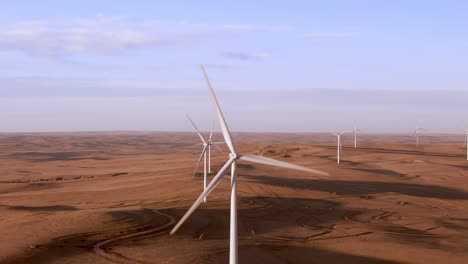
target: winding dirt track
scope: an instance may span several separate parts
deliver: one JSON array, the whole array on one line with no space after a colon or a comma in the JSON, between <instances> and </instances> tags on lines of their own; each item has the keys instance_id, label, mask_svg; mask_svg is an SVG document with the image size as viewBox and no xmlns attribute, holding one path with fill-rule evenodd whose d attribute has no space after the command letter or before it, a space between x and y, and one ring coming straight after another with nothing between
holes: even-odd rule
<instances>
[{"instance_id":1,"label":"winding dirt track","mask_svg":"<svg viewBox=\"0 0 468 264\"><path fill-rule=\"evenodd\" d=\"M176 263L226 263L228 256L229 204L229 177L225 179L175 235L171 236L167 232L191 205L202 190L202 179L191 177L198 152L182 148L198 142L192 134L89 134L0 135L0 163L9 165L0 168L0 263ZM249 135L248 141L279 142L275 145L239 144L239 151L259 154L331 172L328 178L258 165L243 163L239 164L239 221L240 263L360 263L464 263L468 257L468 165L458 144L427 145L421 150L406 144L366 144L355 150L345 146L343 153L343 164L335 164L335 147L300 143L310 142L309 135L294 135L295 144L281 144L291 140L291 135ZM226 159L224 155L216 153L212 162L215 169ZM387 142L400 141L392 136ZM320 134L315 141L322 142Z\"/></svg>"},{"instance_id":2,"label":"winding dirt track","mask_svg":"<svg viewBox=\"0 0 468 264\"><path fill-rule=\"evenodd\" d=\"M95 253L107 259L115 262L124 263L128 263L129 259L119 254L113 253L106 250L105 247L109 245L117 242L121 242L130 240L141 239L145 237L157 235L159 233L166 231L175 224L176 220L175 218L169 215L160 212L156 210L152 210L156 213L162 216L167 217L168 221L166 224L146 230L120 236L105 240L98 243L94 245L93 249Z\"/></svg>"}]
</instances>

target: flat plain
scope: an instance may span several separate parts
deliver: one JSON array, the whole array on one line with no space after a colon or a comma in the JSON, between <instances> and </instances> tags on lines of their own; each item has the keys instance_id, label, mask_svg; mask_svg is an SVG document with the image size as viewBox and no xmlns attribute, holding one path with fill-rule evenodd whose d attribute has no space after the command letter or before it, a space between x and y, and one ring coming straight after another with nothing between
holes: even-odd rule
<instances>
[{"instance_id":1,"label":"flat plain","mask_svg":"<svg viewBox=\"0 0 468 264\"><path fill-rule=\"evenodd\" d=\"M342 164L336 164L336 144L334 136L326 134L296 134L234 133L234 139L240 152L257 154L328 172L328 177L241 162L238 170L239 224L239 262L245 263L466 263L468 259L468 168L462 135L429 135L422 137L422 147L416 148L412 136L366 134L360 135L358 150L352 147L352 134L343 136ZM202 205L175 235L169 235L169 230L191 205L203 190L201 174L191 177L201 149L188 147L199 142L194 133L68 133L0 134L0 263L227 263L229 240L229 176L211 193L206 204ZM215 173L227 158L227 147L224 154L213 149L213 168ZM221 134L215 134L216 140L221 140Z\"/></svg>"}]
</instances>

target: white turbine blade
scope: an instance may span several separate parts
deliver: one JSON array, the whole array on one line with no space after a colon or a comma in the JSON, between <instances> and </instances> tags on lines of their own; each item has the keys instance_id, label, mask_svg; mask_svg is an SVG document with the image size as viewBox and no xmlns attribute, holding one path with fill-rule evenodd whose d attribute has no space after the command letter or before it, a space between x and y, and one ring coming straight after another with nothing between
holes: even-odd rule
<instances>
[{"instance_id":1,"label":"white turbine blade","mask_svg":"<svg viewBox=\"0 0 468 264\"><path fill-rule=\"evenodd\" d=\"M227 143L224 142L212 142L213 145L223 145Z\"/></svg>"},{"instance_id":2,"label":"white turbine blade","mask_svg":"<svg viewBox=\"0 0 468 264\"><path fill-rule=\"evenodd\" d=\"M207 147L208 146L204 146L203 150L202 151L197 164L193 174L192 178L194 177L197 171L202 159L204 154L205 154Z\"/></svg>"},{"instance_id":3,"label":"white turbine blade","mask_svg":"<svg viewBox=\"0 0 468 264\"><path fill-rule=\"evenodd\" d=\"M191 148L202 145L204 143L200 143L186 147L187 148Z\"/></svg>"},{"instance_id":4,"label":"white turbine blade","mask_svg":"<svg viewBox=\"0 0 468 264\"><path fill-rule=\"evenodd\" d=\"M317 170L286 162L280 161L273 159L259 156L251 155L244 155L244 154L240 156L240 159L256 163L264 164L274 166L286 168L303 171L309 172L321 175L328 176L328 173Z\"/></svg>"},{"instance_id":5,"label":"white turbine blade","mask_svg":"<svg viewBox=\"0 0 468 264\"><path fill-rule=\"evenodd\" d=\"M229 170L232 163L234 162L235 158L233 157L228 160L218 173L213 179L206 189L197 199L191 207L179 221L170 232L171 235L175 233L180 227L188 218L203 201L205 197L207 197L209 194L217 185L222 179L227 171Z\"/></svg>"},{"instance_id":6,"label":"white turbine blade","mask_svg":"<svg viewBox=\"0 0 468 264\"><path fill-rule=\"evenodd\" d=\"M213 124L211 132L209 138L210 142L212 140L213 132L215 128L215 124L213 121Z\"/></svg>"},{"instance_id":7,"label":"white turbine blade","mask_svg":"<svg viewBox=\"0 0 468 264\"><path fill-rule=\"evenodd\" d=\"M210 94L215 105L218 117L221 127L225 141L231 152L232 153L236 153L235 149L230 132L221 109L215 94L210 81L203 65L199 65L203 73L209 89Z\"/></svg>"},{"instance_id":8,"label":"white turbine blade","mask_svg":"<svg viewBox=\"0 0 468 264\"><path fill-rule=\"evenodd\" d=\"M343 131L338 134L340 136L346 132L344 131Z\"/></svg>"},{"instance_id":9,"label":"white turbine blade","mask_svg":"<svg viewBox=\"0 0 468 264\"><path fill-rule=\"evenodd\" d=\"M214 144L212 144L213 146L223 153L225 153L220 147Z\"/></svg>"},{"instance_id":10,"label":"white turbine blade","mask_svg":"<svg viewBox=\"0 0 468 264\"><path fill-rule=\"evenodd\" d=\"M187 113L185 113L186 116L189 120L195 129L201 140L205 143L206 143L206 142L202 135L201 134L201 133L193 121Z\"/></svg>"}]
</instances>

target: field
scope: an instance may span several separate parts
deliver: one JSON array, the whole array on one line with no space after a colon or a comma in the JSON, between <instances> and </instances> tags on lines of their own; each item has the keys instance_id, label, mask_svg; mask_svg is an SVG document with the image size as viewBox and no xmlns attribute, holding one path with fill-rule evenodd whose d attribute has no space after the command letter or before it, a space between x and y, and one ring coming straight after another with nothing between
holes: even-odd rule
<instances>
[{"instance_id":1,"label":"field","mask_svg":"<svg viewBox=\"0 0 468 264\"><path fill-rule=\"evenodd\" d=\"M239 263L466 263L468 259L468 165L461 135L431 135L422 138L423 146L416 149L413 137L401 135L361 135L358 149L353 149L351 135L345 135L341 164L336 164L336 144L334 136L326 134L270 134L238 133L233 137L240 152L257 154L329 172L329 177L241 162L238 170L239 224ZM167 233L203 190L201 177L192 175L200 149L188 147L199 141L194 133L116 133L0 134L0 263L227 263L229 240L229 176L224 180L178 232L171 236ZM213 149L213 170L217 171L226 159L228 150L224 147L225 154ZM216 134L217 141L222 135Z\"/></svg>"}]
</instances>

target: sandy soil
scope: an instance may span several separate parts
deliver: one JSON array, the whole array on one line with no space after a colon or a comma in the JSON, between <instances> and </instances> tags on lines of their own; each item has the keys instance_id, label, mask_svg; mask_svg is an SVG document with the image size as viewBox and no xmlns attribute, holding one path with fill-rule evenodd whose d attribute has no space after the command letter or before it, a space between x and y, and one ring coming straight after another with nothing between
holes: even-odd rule
<instances>
[{"instance_id":1,"label":"sandy soil","mask_svg":"<svg viewBox=\"0 0 468 264\"><path fill-rule=\"evenodd\" d=\"M411 137L396 135L362 135L359 149L353 150L351 136L345 136L341 165L335 164L335 137L323 134L234 134L240 152L258 154L330 172L328 177L239 162L239 215L240 263L468 263L468 162L464 156L463 136L436 135L423 138L424 147L416 148ZM191 177L200 149L187 147L199 142L193 133L82 133L78 134L0 134L0 263L227 263L229 220L229 177L224 180L177 234L170 236L168 231L190 206L202 191L202 179ZM227 155L213 150L213 166L215 170L221 166Z\"/></svg>"}]
</instances>

